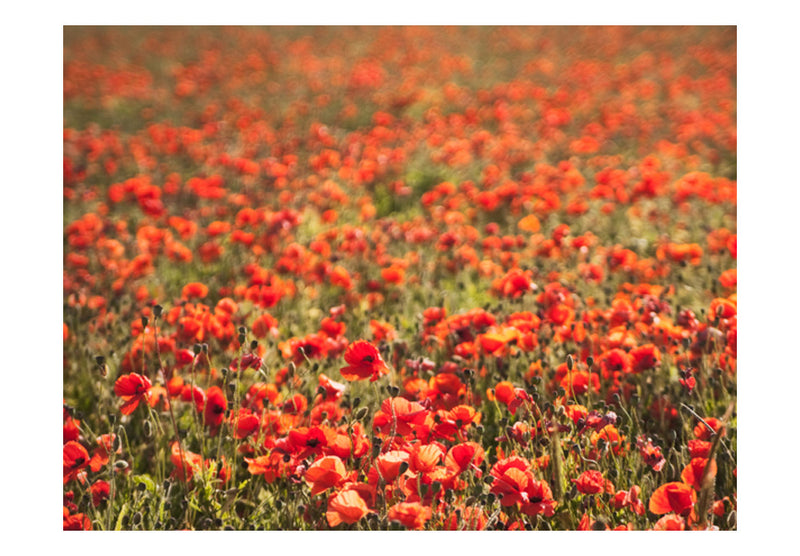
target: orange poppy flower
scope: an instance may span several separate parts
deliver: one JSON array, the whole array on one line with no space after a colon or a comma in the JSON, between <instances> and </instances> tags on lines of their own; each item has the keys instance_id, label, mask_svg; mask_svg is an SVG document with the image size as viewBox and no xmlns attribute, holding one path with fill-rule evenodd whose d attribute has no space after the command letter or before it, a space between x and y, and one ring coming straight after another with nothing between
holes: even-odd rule
<instances>
[{"instance_id":1,"label":"orange poppy flower","mask_svg":"<svg viewBox=\"0 0 800 556\"><path fill-rule=\"evenodd\" d=\"M688 515L691 511L697 499L696 491L688 484L681 482L670 482L661 486L651 495L648 506L650 512L658 515L670 513L675 513L684 516Z\"/></svg>"},{"instance_id":2,"label":"orange poppy flower","mask_svg":"<svg viewBox=\"0 0 800 556\"><path fill-rule=\"evenodd\" d=\"M383 480L388 483L395 480L399 474L402 463L409 463L410 456L408 452L397 450L392 450L378 456L375 460L375 466Z\"/></svg>"},{"instance_id":3,"label":"orange poppy flower","mask_svg":"<svg viewBox=\"0 0 800 556\"><path fill-rule=\"evenodd\" d=\"M334 455L321 457L312 464L305 473L304 479L311 487L311 495L316 495L330 488L335 487L346 477L347 471L343 462L339 457Z\"/></svg>"},{"instance_id":4,"label":"orange poppy flower","mask_svg":"<svg viewBox=\"0 0 800 556\"><path fill-rule=\"evenodd\" d=\"M342 523L352 524L357 522L363 517L369 513L370 511L364 499L356 490L345 490L334 495L329 499L326 514L327 521L331 527L335 527Z\"/></svg>"},{"instance_id":5,"label":"orange poppy flower","mask_svg":"<svg viewBox=\"0 0 800 556\"><path fill-rule=\"evenodd\" d=\"M401 502L389 508L387 515L389 520L401 523L408 529L422 529L427 521L432 517L432 509L417 502Z\"/></svg>"},{"instance_id":6,"label":"orange poppy flower","mask_svg":"<svg viewBox=\"0 0 800 556\"><path fill-rule=\"evenodd\" d=\"M428 473L438 466L445 457L445 449L438 443L431 443L423 445L416 445L412 451L409 458L410 470L413 472Z\"/></svg>"},{"instance_id":7,"label":"orange poppy flower","mask_svg":"<svg viewBox=\"0 0 800 556\"><path fill-rule=\"evenodd\" d=\"M347 381L360 380L368 378L372 381L376 381L380 377L389 373L389 369L376 348L368 342L360 340L349 345L344 356L346 361L349 365L340 369L340 372Z\"/></svg>"},{"instance_id":8,"label":"orange poppy flower","mask_svg":"<svg viewBox=\"0 0 800 556\"><path fill-rule=\"evenodd\" d=\"M533 214L529 214L521 219L517 224L519 229L531 233L535 233L539 231L541 226L539 219Z\"/></svg>"},{"instance_id":9,"label":"orange poppy flower","mask_svg":"<svg viewBox=\"0 0 800 556\"><path fill-rule=\"evenodd\" d=\"M114 387L115 394L123 399L124 403L121 407L122 414L127 415L133 413L140 401L145 400L149 390L152 385L149 379L142 375L135 373L121 376L116 380Z\"/></svg>"},{"instance_id":10,"label":"orange poppy flower","mask_svg":"<svg viewBox=\"0 0 800 556\"><path fill-rule=\"evenodd\" d=\"M202 299L208 295L209 289L206 285L198 282L194 282L185 285L182 290L182 299Z\"/></svg>"},{"instance_id":11,"label":"orange poppy flower","mask_svg":"<svg viewBox=\"0 0 800 556\"><path fill-rule=\"evenodd\" d=\"M715 298L711 303L709 309L709 315L712 319L718 316L722 319L729 319L733 317L737 314L737 306L735 302L729 299L721 298Z\"/></svg>"},{"instance_id":12,"label":"orange poppy flower","mask_svg":"<svg viewBox=\"0 0 800 556\"><path fill-rule=\"evenodd\" d=\"M737 285L737 269L733 268L722 272L719 278L719 281L722 286L728 289L736 289Z\"/></svg>"}]
</instances>

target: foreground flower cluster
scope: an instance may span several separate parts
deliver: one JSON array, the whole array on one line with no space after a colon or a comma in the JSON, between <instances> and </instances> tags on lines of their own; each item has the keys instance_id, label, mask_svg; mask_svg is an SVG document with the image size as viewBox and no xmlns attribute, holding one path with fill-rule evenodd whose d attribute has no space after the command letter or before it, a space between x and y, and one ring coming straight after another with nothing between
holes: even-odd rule
<instances>
[{"instance_id":1,"label":"foreground flower cluster","mask_svg":"<svg viewBox=\"0 0 800 556\"><path fill-rule=\"evenodd\" d=\"M64 529L669 530L736 529L736 29L724 28L180 28L66 28L64 55Z\"/></svg>"}]
</instances>

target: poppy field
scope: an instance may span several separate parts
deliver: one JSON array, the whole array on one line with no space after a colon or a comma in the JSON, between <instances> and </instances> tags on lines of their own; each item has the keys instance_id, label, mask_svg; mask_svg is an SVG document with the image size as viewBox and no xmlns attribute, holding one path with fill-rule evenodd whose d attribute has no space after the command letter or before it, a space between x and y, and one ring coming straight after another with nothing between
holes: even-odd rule
<instances>
[{"instance_id":1,"label":"poppy field","mask_svg":"<svg viewBox=\"0 0 800 556\"><path fill-rule=\"evenodd\" d=\"M735 27L63 27L63 530L493 530L737 530L737 60Z\"/></svg>"}]
</instances>

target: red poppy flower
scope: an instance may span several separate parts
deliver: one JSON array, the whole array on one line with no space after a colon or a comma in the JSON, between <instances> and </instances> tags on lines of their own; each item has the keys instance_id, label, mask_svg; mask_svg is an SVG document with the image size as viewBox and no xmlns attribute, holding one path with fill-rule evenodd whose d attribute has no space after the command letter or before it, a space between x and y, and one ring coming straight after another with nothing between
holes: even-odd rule
<instances>
[{"instance_id":1,"label":"red poppy flower","mask_svg":"<svg viewBox=\"0 0 800 556\"><path fill-rule=\"evenodd\" d=\"M659 447L652 444L652 440L643 436L638 436L636 442L640 454L646 463L655 471L660 471L666 463L666 461Z\"/></svg>"},{"instance_id":2,"label":"red poppy flower","mask_svg":"<svg viewBox=\"0 0 800 556\"><path fill-rule=\"evenodd\" d=\"M93 472L97 472L104 466L108 464L109 459L109 455L113 449L113 445L116 438L116 434L110 433L112 434L102 434L97 440L98 445L93 452L90 462L90 468ZM116 453L121 453L121 449L117 449Z\"/></svg>"},{"instance_id":3,"label":"red poppy flower","mask_svg":"<svg viewBox=\"0 0 800 556\"><path fill-rule=\"evenodd\" d=\"M553 498L552 490L546 481L539 481L532 479L525 490L525 494L528 500L520 506L520 510L527 515L534 516L540 514L549 517L554 514L557 503Z\"/></svg>"},{"instance_id":4,"label":"red poppy flower","mask_svg":"<svg viewBox=\"0 0 800 556\"><path fill-rule=\"evenodd\" d=\"M408 529L422 529L427 521L432 517L432 509L417 502L401 502L389 508L387 516L390 521L395 521L400 523Z\"/></svg>"},{"instance_id":5,"label":"red poppy flower","mask_svg":"<svg viewBox=\"0 0 800 556\"><path fill-rule=\"evenodd\" d=\"M694 439L687 442L687 447L691 458L707 458L710 452L711 446L711 442L703 440L698 440Z\"/></svg>"},{"instance_id":6,"label":"red poppy flower","mask_svg":"<svg viewBox=\"0 0 800 556\"><path fill-rule=\"evenodd\" d=\"M389 369L376 348L368 342L360 340L351 344L347 349L344 356L345 360L349 365L340 369L340 372L347 381L360 380L368 378L372 381L376 381L380 377L389 373Z\"/></svg>"},{"instance_id":7,"label":"red poppy flower","mask_svg":"<svg viewBox=\"0 0 800 556\"><path fill-rule=\"evenodd\" d=\"M103 480L98 480L91 485L90 489L92 496L92 502L95 507L98 507L102 501L108 498L110 494L110 487L109 483Z\"/></svg>"},{"instance_id":8,"label":"red poppy flower","mask_svg":"<svg viewBox=\"0 0 800 556\"><path fill-rule=\"evenodd\" d=\"M702 422L698 422L696 426L694 427L693 432L697 439L707 441L711 440L713 436L712 430L708 429L709 425L713 431L717 434L722 426L722 421L713 417L705 419L705 424Z\"/></svg>"},{"instance_id":9,"label":"red poppy flower","mask_svg":"<svg viewBox=\"0 0 800 556\"><path fill-rule=\"evenodd\" d=\"M179 442L173 442L171 448L171 461L176 467L172 475L180 480L191 479L195 471L199 471L203 463L203 459L201 455L189 451L184 448L182 450ZM184 469L186 473L184 476Z\"/></svg>"},{"instance_id":10,"label":"red poppy flower","mask_svg":"<svg viewBox=\"0 0 800 556\"><path fill-rule=\"evenodd\" d=\"M357 522L363 517L369 513L370 511L363 497L355 490L345 490L332 496L329 500L326 515L328 523L331 527L335 527L342 523L352 524Z\"/></svg>"},{"instance_id":11,"label":"red poppy flower","mask_svg":"<svg viewBox=\"0 0 800 556\"><path fill-rule=\"evenodd\" d=\"M206 401L203 412L204 416L204 423L214 429L218 428L224 419L225 413L227 409L227 400L221 389L217 386L213 386L206 392Z\"/></svg>"},{"instance_id":12,"label":"red poppy flower","mask_svg":"<svg viewBox=\"0 0 800 556\"><path fill-rule=\"evenodd\" d=\"M645 370L657 367L661 361L661 354L654 344L646 344L632 349L629 354L633 360L632 369L634 373L639 373Z\"/></svg>"},{"instance_id":13,"label":"red poppy flower","mask_svg":"<svg viewBox=\"0 0 800 556\"><path fill-rule=\"evenodd\" d=\"M578 478L573 480L576 484L577 490L584 494L597 494L605 491L606 492L613 493L614 489L612 483L604 478L601 472L596 470L585 470Z\"/></svg>"},{"instance_id":14,"label":"red poppy flower","mask_svg":"<svg viewBox=\"0 0 800 556\"><path fill-rule=\"evenodd\" d=\"M84 468L89 464L90 460L88 452L81 444L76 441L70 441L63 445L63 483L65 484L71 480L77 478Z\"/></svg>"},{"instance_id":15,"label":"red poppy flower","mask_svg":"<svg viewBox=\"0 0 800 556\"><path fill-rule=\"evenodd\" d=\"M93 529L91 519L83 513L70 514L69 509L65 506L63 509L63 531L72 530L86 530L88 531Z\"/></svg>"},{"instance_id":16,"label":"red poppy flower","mask_svg":"<svg viewBox=\"0 0 800 556\"><path fill-rule=\"evenodd\" d=\"M341 398L346 387L345 384L340 383L332 380L323 373L318 376L319 386L323 388L325 392L325 400L330 401L335 401Z\"/></svg>"},{"instance_id":17,"label":"red poppy flower","mask_svg":"<svg viewBox=\"0 0 800 556\"><path fill-rule=\"evenodd\" d=\"M305 473L304 479L311 487L311 495L316 495L330 488L335 487L346 477L347 471L344 464L340 458L336 456L324 456L314 462Z\"/></svg>"},{"instance_id":18,"label":"red poppy flower","mask_svg":"<svg viewBox=\"0 0 800 556\"><path fill-rule=\"evenodd\" d=\"M240 408L238 412L232 416L232 424L234 431L234 438L239 439L243 439L257 431L260 423L259 418L250 408Z\"/></svg>"},{"instance_id":19,"label":"red poppy flower","mask_svg":"<svg viewBox=\"0 0 800 556\"><path fill-rule=\"evenodd\" d=\"M638 515L644 515L645 511L644 505L639 498L641 491L640 487L634 484L629 491L619 490L610 501L615 509L619 509L629 507Z\"/></svg>"},{"instance_id":20,"label":"red poppy flower","mask_svg":"<svg viewBox=\"0 0 800 556\"><path fill-rule=\"evenodd\" d=\"M383 401L380 409L375 415L373 421L373 427L378 431L382 433L388 433L393 432L398 436L405 436L411 434L412 430L423 425L429 412L424 406L417 402L411 402L403 398L389 398Z\"/></svg>"},{"instance_id":21,"label":"red poppy flower","mask_svg":"<svg viewBox=\"0 0 800 556\"><path fill-rule=\"evenodd\" d=\"M140 401L145 399L149 390L152 385L149 379L142 375L135 373L121 376L115 381L114 391L116 395L121 397L124 401L120 411L125 415L131 414L137 407Z\"/></svg>"},{"instance_id":22,"label":"red poppy flower","mask_svg":"<svg viewBox=\"0 0 800 556\"><path fill-rule=\"evenodd\" d=\"M653 531L684 531L686 525L685 520L680 516L674 513L670 513L660 518L653 527Z\"/></svg>"},{"instance_id":23,"label":"red poppy flower","mask_svg":"<svg viewBox=\"0 0 800 556\"><path fill-rule=\"evenodd\" d=\"M649 502L649 511L658 515L670 513L676 513L683 516L688 515L692 509L696 501L697 497L695 490L689 485L682 482L669 482L659 487L651 496Z\"/></svg>"},{"instance_id":24,"label":"red poppy flower","mask_svg":"<svg viewBox=\"0 0 800 556\"><path fill-rule=\"evenodd\" d=\"M684 483L692 486L695 490L700 491L702 487L702 484L707 464L709 467L708 471L711 477L715 477L717 470L716 460L697 457L692 459L690 463L684 468L681 474L681 478Z\"/></svg>"},{"instance_id":25,"label":"red poppy flower","mask_svg":"<svg viewBox=\"0 0 800 556\"><path fill-rule=\"evenodd\" d=\"M490 492L501 498L500 501L503 506L510 506L519 503L524 503L528 502L528 496L526 490L530 482L534 480L528 462L522 458L515 456L498 461L492 468L491 474L494 478L492 483Z\"/></svg>"},{"instance_id":26,"label":"red poppy flower","mask_svg":"<svg viewBox=\"0 0 800 556\"><path fill-rule=\"evenodd\" d=\"M203 298L208 294L209 290L207 286L201 283L197 282L193 282L185 285L182 290L182 296L184 299Z\"/></svg>"}]
</instances>

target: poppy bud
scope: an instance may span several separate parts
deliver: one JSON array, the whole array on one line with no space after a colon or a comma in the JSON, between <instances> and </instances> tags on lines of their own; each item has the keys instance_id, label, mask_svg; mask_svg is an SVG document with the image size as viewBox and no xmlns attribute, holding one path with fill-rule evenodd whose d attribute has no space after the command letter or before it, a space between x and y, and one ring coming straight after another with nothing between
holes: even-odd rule
<instances>
[{"instance_id":1,"label":"poppy bud","mask_svg":"<svg viewBox=\"0 0 800 556\"><path fill-rule=\"evenodd\" d=\"M250 349L253 350L257 349L258 345L258 341L257 340L253 340L250 344Z\"/></svg>"},{"instance_id":2,"label":"poppy bud","mask_svg":"<svg viewBox=\"0 0 800 556\"><path fill-rule=\"evenodd\" d=\"M239 334L246 334L247 328L244 326L240 326L237 331L238 331Z\"/></svg>"},{"instance_id":3,"label":"poppy bud","mask_svg":"<svg viewBox=\"0 0 800 556\"><path fill-rule=\"evenodd\" d=\"M359 421L360 421L366 417L368 411L368 407L364 406L364 407L359 408L355 414L355 419Z\"/></svg>"},{"instance_id":4,"label":"poppy bud","mask_svg":"<svg viewBox=\"0 0 800 556\"><path fill-rule=\"evenodd\" d=\"M592 356L588 356L586 360L587 366L591 369L594 363L594 359Z\"/></svg>"},{"instance_id":5,"label":"poppy bud","mask_svg":"<svg viewBox=\"0 0 800 556\"><path fill-rule=\"evenodd\" d=\"M126 469L128 467L128 463L124 460L119 460L115 462L114 466L118 471L122 471Z\"/></svg>"},{"instance_id":6,"label":"poppy bud","mask_svg":"<svg viewBox=\"0 0 800 556\"><path fill-rule=\"evenodd\" d=\"M159 318L162 314L163 310L163 306L156 304L153 308L153 314L155 318Z\"/></svg>"},{"instance_id":7,"label":"poppy bud","mask_svg":"<svg viewBox=\"0 0 800 556\"><path fill-rule=\"evenodd\" d=\"M572 371L574 366L574 362L573 358L571 354L568 354L567 357L566 364L567 362L567 367L569 371Z\"/></svg>"},{"instance_id":8,"label":"poppy bud","mask_svg":"<svg viewBox=\"0 0 800 556\"><path fill-rule=\"evenodd\" d=\"M361 401L360 397L357 397L352 400L352 408L355 408L359 406L361 402Z\"/></svg>"},{"instance_id":9,"label":"poppy bud","mask_svg":"<svg viewBox=\"0 0 800 556\"><path fill-rule=\"evenodd\" d=\"M241 344L239 345L244 344L245 340L246 339L245 334L241 333L238 336L238 343Z\"/></svg>"}]
</instances>

